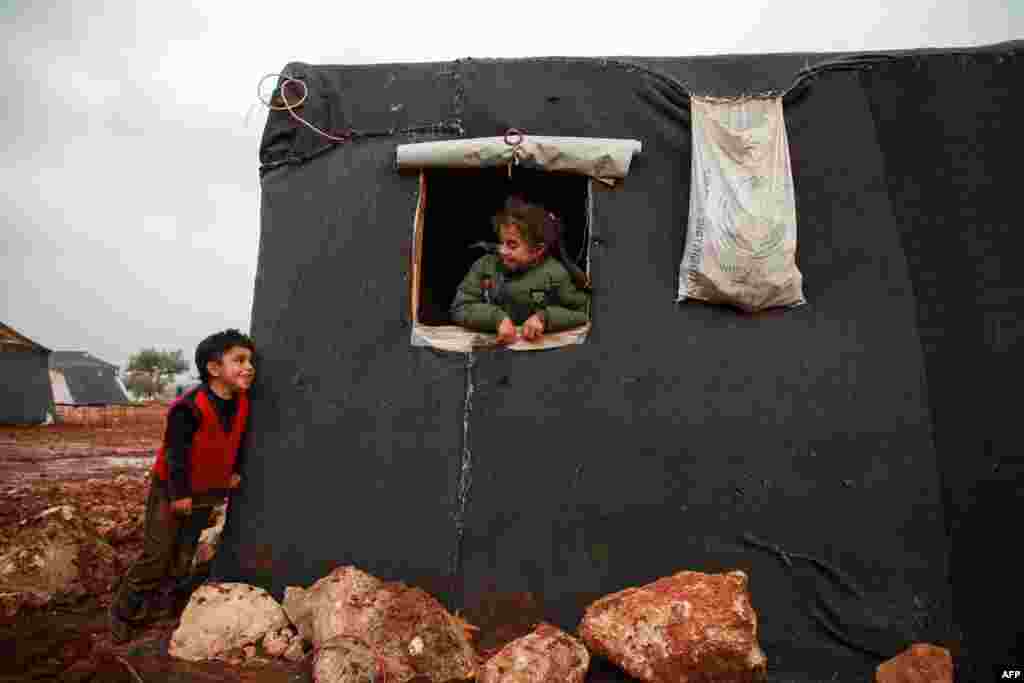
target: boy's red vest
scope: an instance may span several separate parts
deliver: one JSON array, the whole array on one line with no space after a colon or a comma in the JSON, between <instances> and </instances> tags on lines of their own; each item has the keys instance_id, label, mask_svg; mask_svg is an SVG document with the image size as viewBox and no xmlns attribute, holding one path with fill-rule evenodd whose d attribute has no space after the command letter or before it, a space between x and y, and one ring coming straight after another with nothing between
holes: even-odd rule
<instances>
[{"instance_id":1,"label":"boy's red vest","mask_svg":"<svg viewBox=\"0 0 1024 683\"><path fill-rule=\"evenodd\" d=\"M249 413L249 402L247 391L237 395L238 404L232 423L230 432L225 431L221 420L203 388L199 388L192 394L187 394L178 399L170 406L168 413L194 395L194 402L191 407L197 415L199 422L198 428L194 435L189 453L190 473L190 489L193 494L218 489L225 489L229 487L236 458L246 426ZM160 448L152 471L159 479L166 482L169 476L169 469L166 454L166 437Z\"/></svg>"}]
</instances>

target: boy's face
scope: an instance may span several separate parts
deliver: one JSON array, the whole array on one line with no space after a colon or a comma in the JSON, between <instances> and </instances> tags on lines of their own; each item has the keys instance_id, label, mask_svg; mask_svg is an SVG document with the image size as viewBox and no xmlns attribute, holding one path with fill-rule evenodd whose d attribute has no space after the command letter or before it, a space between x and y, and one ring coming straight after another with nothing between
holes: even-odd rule
<instances>
[{"instance_id":1,"label":"boy's face","mask_svg":"<svg viewBox=\"0 0 1024 683\"><path fill-rule=\"evenodd\" d=\"M252 351L246 347L236 346L230 348L224 352L220 360L208 362L207 367L211 380L219 382L232 392L247 391L251 386L255 376L255 369L252 363Z\"/></svg>"},{"instance_id":2,"label":"boy's face","mask_svg":"<svg viewBox=\"0 0 1024 683\"><path fill-rule=\"evenodd\" d=\"M532 247L523 239L517 226L513 225L501 225L500 230L500 243L499 254L505 266L511 270L519 270L527 267L538 261L544 253L545 249L544 245L537 247Z\"/></svg>"}]
</instances>

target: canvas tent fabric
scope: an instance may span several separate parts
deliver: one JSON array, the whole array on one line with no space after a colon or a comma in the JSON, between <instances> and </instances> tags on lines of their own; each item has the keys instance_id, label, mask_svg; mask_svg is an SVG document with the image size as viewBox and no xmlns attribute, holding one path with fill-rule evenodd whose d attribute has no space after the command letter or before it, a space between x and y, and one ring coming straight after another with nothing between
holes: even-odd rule
<instances>
[{"instance_id":1,"label":"canvas tent fabric","mask_svg":"<svg viewBox=\"0 0 1024 683\"><path fill-rule=\"evenodd\" d=\"M50 357L50 368L63 376L64 384L71 400L67 402L72 405L110 405L125 404L130 402L118 375L119 368L84 351L54 351Z\"/></svg>"},{"instance_id":2,"label":"canvas tent fabric","mask_svg":"<svg viewBox=\"0 0 1024 683\"><path fill-rule=\"evenodd\" d=\"M532 605L542 617L572 630L587 603L607 593L683 569L748 571L772 681L868 681L878 663L918 640L952 645L961 668L1008 660L1018 646L1024 594L1016 583L991 579L1006 572L1006 545L986 532L1018 512L1022 464L1004 388L1019 384L1021 293L1014 146L1021 101L1021 42L981 48L864 55L775 55L714 58L463 60L454 63L351 66L287 65L312 91L300 114L325 130L349 133L345 144L327 141L281 112L271 113L263 139L260 250L251 331L262 353L244 486L234 497L215 571L224 578L257 582L280 595L286 585L306 585L338 564L353 563L377 575L419 584L485 627L501 604ZM636 139L644 144L625 181L610 189L593 182L588 247L594 285L592 327L586 343L539 353L446 353L409 344L411 229L420 193L417 174L395 172L397 144L503 135L509 127L560 136ZM783 98L800 228L799 257L808 305L750 315L724 307L674 302L688 216L691 159L690 94L736 96L770 91ZM473 195L451 210L454 227L473 233L490 208ZM597 662L589 681L626 680Z\"/></svg>"},{"instance_id":3,"label":"canvas tent fabric","mask_svg":"<svg viewBox=\"0 0 1024 683\"><path fill-rule=\"evenodd\" d=\"M0 424L40 424L54 417L53 400L47 370L50 350L22 335L6 324L0 323Z\"/></svg>"}]
</instances>

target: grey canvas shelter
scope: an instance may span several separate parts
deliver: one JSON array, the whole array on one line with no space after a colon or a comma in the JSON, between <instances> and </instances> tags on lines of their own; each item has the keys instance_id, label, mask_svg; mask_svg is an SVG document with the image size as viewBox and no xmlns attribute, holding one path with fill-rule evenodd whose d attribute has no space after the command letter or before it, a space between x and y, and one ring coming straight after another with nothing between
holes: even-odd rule
<instances>
[{"instance_id":1,"label":"grey canvas shelter","mask_svg":"<svg viewBox=\"0 0 1024 683\"><path fill-rule=\"evenodd\" d=\"M54 418L53 401L47 369L50 350L26 337L4 323L0 323L0 424L38 424Z\"/></svg>"},{"instance_id":2,"label":"grey canvas shelter","mask_svg":"<svg viewBox=\"0 0 1024 683\"><path fill-rule=\"evenodd\" d=\"M55 391L59 403L66 403L70 405L107 405L130 403L119 377L119 368L84 351L54 351L50 357L50 368L57 381L64 380L60 391Z\"/></svg>"},{"instance_id":3,"label":"grey canvas shelter","mask_svg":"<svg viewBox=\"0 0 1024 683\"><path fill-rule=\"evenodd\" d=\"M492 637L501 618L544 618L570 630L596 597L684 569L748 571L772 681L865 681L881 660L920 640L952 646L963 680L988 680L990 666L1020 653L1024 589L1006 574L1022 492L1018 402L1008 389L1020 386L1024 276L1018 195L1024 42L976 48L848 55L780 55L679 58L463 60L447 63L338 66L288 65L260 146L262 206L252 332L261 355L243 487L233 500L215 570L223 578L257 582L280 595L287 585L306 585L341 563L429 589ZM690 95L782 96L796 193L798 249L807 305L751 315L727 307L675 302L691 184ZM454 289L493 232L488 219L510 192L522 192L566 218L569 252L587 264L593 283L592 328L584 342L532 354L483 349L457 353L411 343L413 324L444 327ZM400 144L499 137L512 128L537 136L638 140L643 148L613 188L582 175L521 168L397 169ZM612 667L596 661L589 681L624 680ZM307 95L293 113L336 139L328 139L280 108Z\"/></svg>"}]
</instances>

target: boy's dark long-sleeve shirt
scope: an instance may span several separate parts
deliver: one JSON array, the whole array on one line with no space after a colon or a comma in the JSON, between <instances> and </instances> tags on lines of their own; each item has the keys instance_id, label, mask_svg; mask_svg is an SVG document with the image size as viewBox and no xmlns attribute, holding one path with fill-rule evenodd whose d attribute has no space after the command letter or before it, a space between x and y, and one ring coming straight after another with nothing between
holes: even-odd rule
<instances>
[{"instance_id":1,"label":"boy's dark long-sleeve shirt","mask_svg":"<svg viewBox=\"0 0 1024 683\"><path fill-rule=\"evenodd\" d=\"M190 451L193 438L199 426L199 416L192 403L194 396L188 396L169 412L166 435L166 453L168 469L168 494L171 501L191 497L190 468ZM227 400L219 397L205 384L195 390L205 392L219 417L225 430L229 431L239 403L237 396ZM245 436L243 432L242 443L236 457L233 470L235 474L240 473L245 454ZM214 496L222 492L207 492Z\"/></svg>"}]
</instances>

